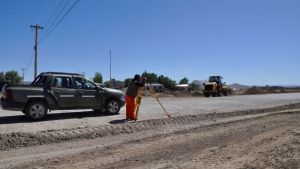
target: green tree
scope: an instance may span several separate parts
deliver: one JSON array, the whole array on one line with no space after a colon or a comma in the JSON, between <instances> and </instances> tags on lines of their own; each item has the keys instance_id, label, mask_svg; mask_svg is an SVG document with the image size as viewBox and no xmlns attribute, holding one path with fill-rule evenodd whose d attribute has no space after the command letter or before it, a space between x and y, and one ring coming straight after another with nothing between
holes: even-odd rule
<instances>
[{"instance_id":1,"label":"green tree","mask_svg":"<svg viewBox=\"0 0 300 169\"><path fill-rule=\"evenodd\" d=\"M6 81L5 75L4 72L0 72L0 83L5 83Z\"/></svg>"},{"instance_id":2,"label":"green tree","mask_svg":"<svg viewBox=\"0 0 300 169\"><path fill-rule=\"evenodd\" d=\"M11 84L15 85L20 83L22 78L19 76L17 71L13 70L11 71L7 71L5 74L5 80L9 82Z\"/></svg>"},{"instance_id":3,"label":"green tree","mask_svg":"<svg viewBox=\"0 0 300 169\"><path fill-rule=\"evenodd\" d=\"M128 87L129 85L133 79L134 78L126 78L124 81L125 87Z\"/></svg>"},{"instance_id":4,"label":"green tree","mask_svg":"<svg viewBox=\"0 0 300 169\"><path fill-rule=\"evenodd\" d=\"M180 80L179 84L188 84L189 81L188 78L184 77L184 78Z\"/></svg>"},{"instance_id":5,"label":"green tree","mask_svg":"<svg viewBox=\"0 0 300 169\"><path fill-rule=\"evenodd\" d=\"M164 85L164 87L165 87L171 90L174 89L175 85L176 85L176 81L173 80L166 76L160 75L158 78L158 82Z\"/></svg>"},{"instance_id":6,"label":"green tree","mask_svg":"<svg viewBox=\"0 0 300 169\"><path fill-rule=\"evenodd\" d=\"M94 77L93 80L95 83L103 83L103 77L101 73L97 72L96 72Z\"/></svg>"},{"instance_id":7,"label":"green tree","mask_svg":"<svg viewBox=\"0 0 300 169\"><path fill-rule=\"evenodd\" d=\"M142 77L146 77L148 82L151 83L158 82L158 78L157 74L153 73L149 73L145 71L142 75Z\"/></svg>"}]
</instances>

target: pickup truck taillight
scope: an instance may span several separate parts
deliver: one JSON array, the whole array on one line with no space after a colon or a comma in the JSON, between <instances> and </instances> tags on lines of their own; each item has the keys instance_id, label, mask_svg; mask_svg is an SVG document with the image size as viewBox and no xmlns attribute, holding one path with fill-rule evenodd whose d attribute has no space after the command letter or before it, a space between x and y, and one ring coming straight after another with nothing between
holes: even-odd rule
<instances>
[{"instance_id":1,"label":"pickup truck taillight","mask_svg":"<svg viewBox=\"0 0 300 169\"><path fill-rule=\"evenodd\" d=\"M12 91L10 90L4 90L3 93L3 97L5 98L9 98L7 99L12 98Z\"/></svg>"}]
</instances>

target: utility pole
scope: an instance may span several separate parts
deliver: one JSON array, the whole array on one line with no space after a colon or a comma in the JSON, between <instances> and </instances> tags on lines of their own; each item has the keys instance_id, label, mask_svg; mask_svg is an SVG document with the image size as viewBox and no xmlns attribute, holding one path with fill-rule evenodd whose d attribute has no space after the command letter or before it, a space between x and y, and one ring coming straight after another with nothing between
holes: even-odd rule
<instances>
[{"instance_id":1,"label":"utility pole","mask_svg":"<svg viewBox=\"0 0 300 169\"><path fill-rule=\"evenodd\" d=\"M111 64L112 60L111 57L112 53L110 49L107 49L100 46L100 49L104 50L109 51L110 67L110 76L109 74L110 78L109 82L112 87L114 85L112 81L112 72L111 74L112 68L112 62Z\"/></svg>"},{"instance_id":2,"label":"utility pole","mask_svg":"<svg viewBox=\"0 0 300 169\"><path fill-rule=\"evenodd\" d=\"M111 50L109 50L110 56L110 82L112 80L111 75Z\"/></svg>"},{"instance_id":3,"label":"utility pole","mask_svg":"<svg viewBox=\"0 0 300 169\"><path fill-rule=\"evenodd\" d=\"M114 88L114 82L116 81L112 81L112 75L111 70L112 72L112 66L111 53L112 53L110 49L109 51L110 57L110 83L112 88Z\"/></svg>"},{"instance_id":4,"label":"utility pole","mask_svg":"<svg viewBox=\"0 0 300 169\"><path fill-rule=\"evenodd\" d=\"M22 84L24 84L24 74L25 70L28 70L24 68L21 68L22 72Z\"/></svg>"},{"instance_id":5,"label":"utility pole","mask_svg":"<svg viewBox=\"0 0 300 169\"><path fill-rule=\"evenodd\" d=\"M37 76L37 63L38 47L38 31L39 29L43 29L44 28L40 26L36 24L37 25L30 25L32 26L30 27L35 29L35 44L34 48L35 52L34 69L34 80Z\"/></svg>"}]
</instances>

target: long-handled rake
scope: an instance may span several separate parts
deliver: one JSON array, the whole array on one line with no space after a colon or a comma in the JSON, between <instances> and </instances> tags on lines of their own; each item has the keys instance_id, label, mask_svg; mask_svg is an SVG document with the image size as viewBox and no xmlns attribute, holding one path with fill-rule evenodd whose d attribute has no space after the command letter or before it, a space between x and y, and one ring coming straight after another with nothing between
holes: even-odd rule
<instances>
[{"instance_id":1,"label":"long-handled rake","mask_svg":"<svg viewBox=\"0 0 300 169\"><path fill-rule=\"evenodd\" d=\"M151 89L151 83L149 89L149 90L151 97L155 98L156 100L159 104L165 113L168 117L169 118L171 118L170 114L168 113L160 101L158 97L153 89ZM143 87L139 87L138 90L136 103L137 103L136 113L136 117L138 116L139 108L140 106L143 93Z\"/></svg>"},{"instance_id":2,"label":"long-handled rake","mask_svg":"<svg viewBox=\"0 0 300 169\"><path fill-rule=\"evenodd\" d=\"M170 114L169 114L161 103L158 97L153 89L151 89L151 85L150 83L149 92L150 90L150 94L153 98L157 99L156 100L164 111L165 113L168 117L169 118L171 118Z\"/></svg>"}]
</instances>

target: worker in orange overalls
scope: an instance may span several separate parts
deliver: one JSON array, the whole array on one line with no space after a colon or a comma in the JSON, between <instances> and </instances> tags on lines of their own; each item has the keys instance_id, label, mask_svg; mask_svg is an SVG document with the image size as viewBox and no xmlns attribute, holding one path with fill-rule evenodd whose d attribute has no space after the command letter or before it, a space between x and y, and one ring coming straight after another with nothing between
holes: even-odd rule
<instances>
[{"instance_id":1,"label":"worker in orange overalls","mask_svg":"<svg viewBox=\"0 0 300 169\"><path fill-rule=\"evenodd\" d=\"M126 120L137 120L136 111L137 105L136 101L136 97L138 92L138 87L143 87L145 84L145 78L141 77L140 75L136 74L134 77L134 78L131 83L130 83L126 92Z\"/></svg>"}]
</instances>

